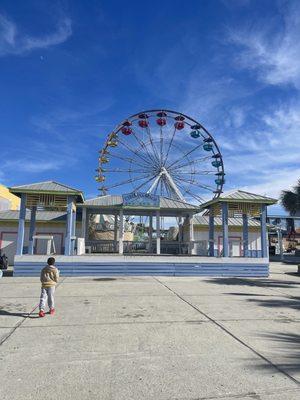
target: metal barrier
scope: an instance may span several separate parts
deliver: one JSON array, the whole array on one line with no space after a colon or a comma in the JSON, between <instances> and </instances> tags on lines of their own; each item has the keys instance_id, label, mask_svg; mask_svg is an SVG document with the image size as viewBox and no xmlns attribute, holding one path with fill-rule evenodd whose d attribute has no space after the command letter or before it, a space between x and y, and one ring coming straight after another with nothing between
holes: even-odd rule
<instances>
[{"instance_id":1,"label":"metal barrier","mask_svg":"<svg viewBox=\"0 0 300 400\"><path fill-rule=\"evenodd\" d=\"M116 243L112 240L102 241L96 240L90 241L90 240L85 242L85 246L86 248L90 248L92 254L93 253L117 253L118 251L118 243Z\"/></svg>"},{"instance_id":2,"label":"metal barrier","mask_svg":"<svg viewBox=\"0 0 300 400\"><path fill-rule=\"evenodd\" d=\"M156 254L156 240L153 240L152 244L148 241L123 241L123 254ZM91 253L118 253L119 245L117 241L117 243L112 240L89 240L85 242L85 247L89 249ZM161 240L161 254L181 255L188 255L188 250L189 246L188 242L167 241Z\"/></svg>"}]
</instances>

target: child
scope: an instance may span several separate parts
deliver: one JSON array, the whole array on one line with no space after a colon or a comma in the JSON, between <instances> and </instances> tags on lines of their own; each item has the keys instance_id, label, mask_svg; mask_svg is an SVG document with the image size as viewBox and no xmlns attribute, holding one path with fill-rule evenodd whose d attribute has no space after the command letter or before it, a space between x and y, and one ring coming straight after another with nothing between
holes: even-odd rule
<instances>
[{"instance_id":1,"label":"child","mask_svg":"<svg viewBox=\"0 0 300 400\"><path fill-rule=\"evenodd\" d=\"M54 306L54 297L55 287L58 282L59 275L59 271L55 266L55 258L51 257L46 261L48 265L41 270L40 280L42 284L40 302L39 307L40 311L39 312L39 317L45 317L45 308L47 299L48 297L48 304L50 311L50 315L54 315L55 311Z\"/></svg>"}]
</instances>

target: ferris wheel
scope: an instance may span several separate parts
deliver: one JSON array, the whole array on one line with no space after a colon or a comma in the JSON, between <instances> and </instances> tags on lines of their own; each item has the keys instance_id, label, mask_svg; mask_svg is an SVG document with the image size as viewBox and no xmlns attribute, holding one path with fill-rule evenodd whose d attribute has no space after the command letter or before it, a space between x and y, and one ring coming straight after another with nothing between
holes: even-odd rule
<instances>
[{"instance_id":1,"label":"ferris wheel","mask_svg":"<svg viewBox=\"0 0 300 400\"><path fill-rule=\"evenodd\" d=\"M224 167L221 153L215 140L205 127L192 118L178 112L167 110L148 110L131 116L119 124L108 136L103 147L99 152L99 163L95 180L101 184L99 188L102 195L117 193L140 192L156 194L174 199L200 204L212 198L216 198L221 194L225 179Z\"/></svg>"}]
</instances>

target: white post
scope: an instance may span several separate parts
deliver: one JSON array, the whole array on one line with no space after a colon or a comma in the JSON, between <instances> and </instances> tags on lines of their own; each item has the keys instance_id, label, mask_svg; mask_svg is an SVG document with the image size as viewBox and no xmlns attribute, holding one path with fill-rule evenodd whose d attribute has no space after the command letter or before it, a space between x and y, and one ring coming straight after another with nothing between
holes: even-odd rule
<instances>
[{"instance_id":1,"label":"white post","mask_svg":"<svg viewBox=\"0 0 300 400\"><path fill-rule=\"evenodd\" d=\"M261 257L268 258L269 256L268 246L267 229L266 221L267 215L267 206L264 204L262 204L261 207L261 213L260 217L261 221L261 253L262 253Z\"/></svg>"},{"instance_id":2,"label":"white post","mask_svg":"<svg viewBox=\"0 0 300 400\"><path fill-rule=\"evenodd\" d=\"M114 219L114 251L117 252L117 247L118 231L118 218L117 214L115 214Z\"/></svg>"},{"instance_id":3,"label":"white post","mask_svg":"<svg viewBox=\"0 0 300 400\"><path fill-rule=\"evenodd\" d=\"M36 219L36 215L37 207L35 206L33 206L31 210L30 228L29 233L29 243L28 254L33 255L34 251L34 241L33 237L35 234Z\"/></svg>"},{"instance_id":4,"label":"white post","mask_svg":"<svg viewBox=\"0 0 300 400\"><path fill-rule=\"evenodd\" d=\"M26 209L26 194L22 193L21 198L20 210L19 215L18 235L17 238L17 247L16 254L18 255L22 255L23 253L24 237L25 233L25 229Z\"/></svg>"},{"instance_id":5,"label":"white post","mask_svg":"<svg viewBox=\"0 0 300 400\"><path fill-rule=\"evenodd\" d=\"M160 234L160 212L158 209L156 212L156 254L159 255L160 255L161 248L160 243L161 245Z\"/></svg>"},{"instance_id":6,"label":"white post","mask_svg":"<svg viewBox=\"0 0 300 400\"><path fill-rule=\"evenodd\" d=\"M82 210L82 224L81 235L83 239L84 237L84 241L86 237L86 227L87 215L87 211L85 207L83 207Z\"/></svg>"},{"instance_id":7,"label":"white post","mask_svg":"<svg viewBox=\"0 0 300 400\"><path fill-rule=\"evenodd\" d=\"M120 220L119 227L119 254L123 254L123 249L124 231L124 225L123 210L120 210L119 215Z\"/></svg>"},{"instance_id":8,"label":"white post","mask_svg":"<svg viewBox=\"0 0 300 400\"><path fill-rule=\"evenodd\" d=\"M53 239L48 239L47 242L47 247L46 254L49 255L51 254L52 240Z\"/></svg>"},{"instance_id":9,"label":"white post","mask_svg":"<svg viewBox=\"0 0 300 400\"><path fill-rule=\"evenodd\" d=\"M178 219L178 242L179 246L178 253L181 254L182 254L182 244L183 236L182 238L183 229L182 222L182 218L181 215Z\"/></svg>"},{"instance_id":10,"label":"white post","mask_svg":"<svg viewBox=\"0 0 300 400\"><path fill-rule=\"evenodd\" d=\"M196 250L194 244L194 233L193 220L193 216L189 214L188 219L189 238L189 253L190 255L194 255Z\"/></svg>"},{"instance_id":11,"label":"white post","mask_svg":"<svg viewBox=\"0 0 300 400\"><path fill-rule=\"evenodd\" d=\"M152 246L153 240L152 242L153 230L153 217L151 214L149 217L149 253L152 253Z\"/></svg>"},{"instance_id":12,"label":"white post","mask_svg":"<svg viewBox=\"0 0 300 400\"><path fill-rule=\"evenodd\" d=\"M65 250L64 254L68 256L72 255L71 254L71 247L72 227L73 207L73 203L74 199L73 196L68 196L67 199L67 225L65 241Z\"/></svg>"}]
</instances>

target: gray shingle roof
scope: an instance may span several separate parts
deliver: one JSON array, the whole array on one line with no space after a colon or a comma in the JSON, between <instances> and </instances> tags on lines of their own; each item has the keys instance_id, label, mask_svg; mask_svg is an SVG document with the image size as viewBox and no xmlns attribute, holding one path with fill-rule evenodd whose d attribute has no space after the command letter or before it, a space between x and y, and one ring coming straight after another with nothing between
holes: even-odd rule
<instances>
[{"instance_id":1,"label":"gray shingle roof","mask_svg":"<svg viewBox=\"0 0 300 400\"><path fill-rule=\"evenodd\" d=\"M91 199L85 201L82 205L93 206L101 206L105 207L116 206L121 206L123 201L122 195L104 195L106 196L101 196ZM160 209L192 209L194 210L200 208L196 206L185 202L164 197L160 197Z\"/></svg>"},{"instance_id":2,"label":"gray shingle roof","mask_svg":"<svg viewBox=\"0 0 300 400\"><path fill-rule=\"evenodd\" d=\"M270 197L260 195L240 190L234 190L232 191L223 193L222 195L203 204L201 204L201 208L204 209L213 204L220 203L220 202L237 203L242 203L265 204L269 204L269 205L277 203L277 200Z\"/></svg>"},{"instance_id":3,"label":"gray shingle roof","mask_svg":"<svg viewBox=\"0 0 300 400\"><path fill-rule=\"evenodd\" d=\"M24 185L10 187L10 191L14 192L31 191L52 192L77 193L81 193L83 192L79 190L63 184L53 181L44 181L46 182L42 182Z\"/></svg>"},{"instance_id":4,"label":"gray shingle roof","mask_svg":"<svg viewBox=\"0 0 300 400\"><path fill-rule=\"evenodd\" d=\"M199 207L195 205L190 204L182 201L172 199L165 197L160 197L160 208L166 209L164 208L173 209L199 209Z\"/></svg>"},{"instance_id":5,"label":"gray shingle roof","mask_svg":"<svg viewBox=\"0 0 300 400\"><path fill-rule=\"evenodd\" d=\"M36 221L52 221L56 222L63 221L66 219L66 212L52 211L37 211L36 216ZM7 210L5 211L0 211L0 221L9 221L14 220L18 221L19 217L19 211L17 210ZM30 220L30 216L31 214L29 210L26 210L26 220L28 221Z\"/></svg>"},{"instance_id":6,"label":"gray shingle roof","mask_svg":"<svg viewBox=\"0 0 300 400\"><path fill-rule=\"evenodd\" d=\"M195 215L193 218L194 225L198 225L196 224L207 226L209 223L209 217L207 216L199 215ZM241 218L230 218L229 216L228 220L229 226L243 226L243 219ZM260 226L260 221L256 220L250 219L249 218L248 223L249 226L258 227ZM222 226L222 218L220 217L214 217L214 222L216 226Z\"/></svg>"},{"instance_id":7,"label":"gray shingle roof","mask_svg":"<svg viewBox=\"0 0 300 400\"><path fill-rule=\"evenodd\" d=\"M242 200L250 200L263 201L267 200L272 201L278 201L274 199L269 197L240 190L234 190L232 191L223 193L219 198L219 199L223 199Z\"/></svg>"},{"instance_id":8,"label":"gray shingle roof","mask_svg":"<svg viewBox=\"0 0 300 400\"><path fill-rule=\"evenodd\" d=\"M98 206L108 207L113 206L121 205L122 203L122 196L120 195L103 195L105 196L100 196L84 201L83 205Z\"/></svg>"}]
</instances>

